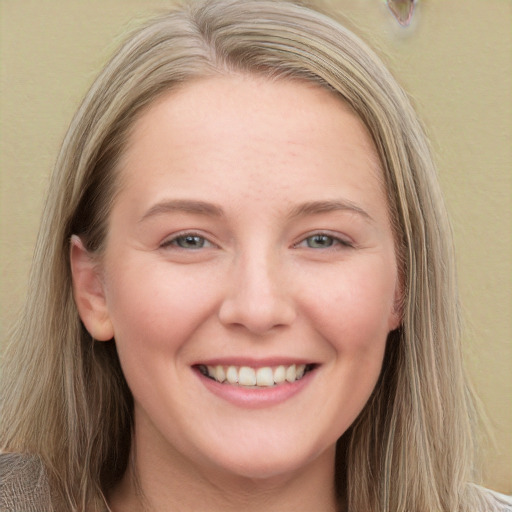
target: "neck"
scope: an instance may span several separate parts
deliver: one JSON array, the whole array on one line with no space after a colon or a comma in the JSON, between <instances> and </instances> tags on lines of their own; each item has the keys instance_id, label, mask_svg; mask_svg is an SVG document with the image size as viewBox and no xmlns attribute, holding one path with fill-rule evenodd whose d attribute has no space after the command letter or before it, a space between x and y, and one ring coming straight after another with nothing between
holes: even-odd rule
<instances>
[{"instance_id":1,"label":"neck","mask_svg":"<svg viewBox=\"0 0 512 512\"><path fill-rule=\"evenodd\" d=\"M265 512L333 512L337 511L334 483L334 448L322 454L304 467L286 474L264 478L249 478L233 474L218 468L199 466L190 462L178 453L151 453L147 451L138 450L135 442L132 453L130 467L117 487L113 489L109 497L109 504L112 512L161 512L171 510L182 512L204 510L211 512L238 512L242 510L249 512L265 510Z\"/></svg>"}]
</instances>

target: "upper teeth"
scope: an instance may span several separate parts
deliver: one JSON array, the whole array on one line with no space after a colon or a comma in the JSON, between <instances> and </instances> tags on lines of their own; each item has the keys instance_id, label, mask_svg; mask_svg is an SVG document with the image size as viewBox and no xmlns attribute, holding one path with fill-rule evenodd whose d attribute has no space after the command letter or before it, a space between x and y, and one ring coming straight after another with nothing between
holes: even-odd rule
<instances>
[{"instance_id":1,"label":"upper teeth","mask_svg":"<svg viewBox=\"0 0 512 512\"><path fill-rule=\"evenodd\" d=\"M246 366L224 366L220 365L214 366L210 366L200 365L199 368L202 373L221 383L236 384L243 386L256 386L267 387L286 382L294 382L302 378L306 369L306 364L297 365L293 364L288 366L281 365L276 367L266 367L254 368Z\"/></svg>"}]
</instances>

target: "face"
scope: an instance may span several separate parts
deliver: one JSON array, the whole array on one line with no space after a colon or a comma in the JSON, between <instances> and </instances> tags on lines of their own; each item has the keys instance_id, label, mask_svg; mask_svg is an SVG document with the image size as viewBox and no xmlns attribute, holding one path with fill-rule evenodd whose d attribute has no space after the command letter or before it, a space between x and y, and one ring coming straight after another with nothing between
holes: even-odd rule
<instances>
[{"instance_id":1,"label":"face","mask_svg":"<svg viewBox=\"0 0 512 512\"><path fill-rule=\"evenodd\" d=\"M229 76L196 81L158 100L135 124L120 169L120 190L111 213L105 251L97 274L96 301L82 319L99 340L114 336L124 373L134 397L136 446L160 460L185 460L192 465L252 478L262 478L302 471L319 460L333 461L336 440L351 425L366 403L380 373L387 335L399 324L397 269L393 239L383 183L375 148L362 123L340 100L326 90L297 81L268 81L251 77ZM77 302L82 312L79 256L73 256Z\"/></svg>"}]
</instances>

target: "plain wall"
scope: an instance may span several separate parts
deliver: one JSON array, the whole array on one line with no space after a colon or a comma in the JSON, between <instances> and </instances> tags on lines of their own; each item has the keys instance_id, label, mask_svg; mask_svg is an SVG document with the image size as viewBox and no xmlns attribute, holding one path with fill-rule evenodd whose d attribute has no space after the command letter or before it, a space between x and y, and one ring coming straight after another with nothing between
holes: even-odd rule
<instances>
[{"instance_id":1,"label":"plain wall","mask_svg":"<svg viewBox=\"0 0 512 512\"><path fill-rule=\"evenodd\" d=\"M465 350L469 372L489 418L497 444L486 448L485 485L512 494L512 130L512 2L508 0L419 0L412 25L404 30L392 17L383 0L332 0L324 2L340 9L348 19L348 25L373 45L409 93L427 128L438 163L440 178L452 218L458 256L459 274L465 321ZM152 12L170 3L162 0L0 0L0 162L1 176L0 237L1 292L0 296L2 340L26 292L26 283L47 180L68 124L86 89L123 34Z\"/></svg>"}]
</instances>

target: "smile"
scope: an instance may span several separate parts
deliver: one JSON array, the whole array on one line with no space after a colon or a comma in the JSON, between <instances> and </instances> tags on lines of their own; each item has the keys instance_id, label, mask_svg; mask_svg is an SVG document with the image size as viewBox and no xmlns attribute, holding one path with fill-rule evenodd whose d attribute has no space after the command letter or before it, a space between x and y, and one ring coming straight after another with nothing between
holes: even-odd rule
<instances>
[{"instance_id":1,"label":"smile","mask_svg":"<svg viewBox=\"0 0 512 512\"><path fill-rule=\"evenodd\" d=\"M313 369L315 365L309 364L301 364L281 365L273 367L268 366L257 368L247 366L219 365L213 366L200 364L196 367L203 375L222 384L253 388L278 386L285 383L292 383L301 379L305 374Z\"/></svg>"}]
</instances>

